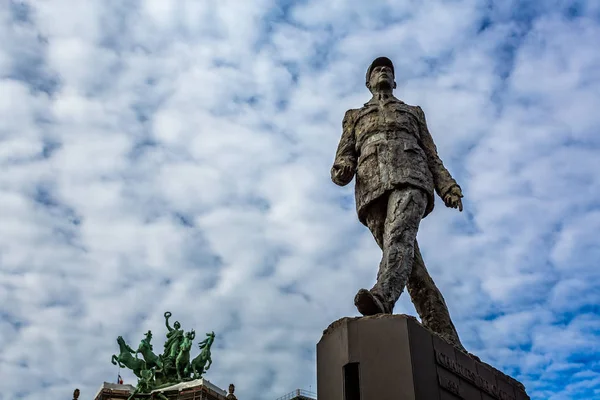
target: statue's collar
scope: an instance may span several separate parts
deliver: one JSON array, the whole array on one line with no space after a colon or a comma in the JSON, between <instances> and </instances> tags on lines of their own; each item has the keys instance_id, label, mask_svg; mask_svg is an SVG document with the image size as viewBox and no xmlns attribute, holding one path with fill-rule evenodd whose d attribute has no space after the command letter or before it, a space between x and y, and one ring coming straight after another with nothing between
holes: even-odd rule
<instances>
[{"instance_id":1,"label":"statue's collar","mask_svg":"<svg viewBox=\"0 0 600 400\"><path fill-rule=\"evenodd\" d=\"M394 97L395 96L390 96L390 97L383 101L383 105L388 105L386 104L393 103L404 104L404 102ZM380 104L380 103L379 99L375 96L373 96L368 102L363 105L366 107L378 105Z\"/></svg>"}]
</instances>

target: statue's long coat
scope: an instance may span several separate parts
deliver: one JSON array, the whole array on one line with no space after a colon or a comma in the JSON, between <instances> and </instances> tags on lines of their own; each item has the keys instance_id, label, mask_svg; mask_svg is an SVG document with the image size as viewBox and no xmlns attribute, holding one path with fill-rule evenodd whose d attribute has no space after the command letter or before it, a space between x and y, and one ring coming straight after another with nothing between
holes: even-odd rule
<instances>
[{"instance_id":1,"label":"statue's long coat","mask_svg":"<svg viewBox=\"0 0 600 400\"><path fill-rule=\"evenodd\" d=\"M332 178L335 183L342 186L350 182L351 178L345 182L335 177L334 170L337 166L347 165L356 171L355 197L359 220L364 224L367 206L390 190L407 185L420 188L426 192L428 197L428 204L423 217L427 216L434 208L434 190L442 198L454 185L458 186L438 156L436 147L427 127L424 113L419 106L412 106L392 97L380 105L378 100L373 99L361 108L348 110L343 120L343 133L338 147L332 172Z\"/></svg>"}]
</instances>

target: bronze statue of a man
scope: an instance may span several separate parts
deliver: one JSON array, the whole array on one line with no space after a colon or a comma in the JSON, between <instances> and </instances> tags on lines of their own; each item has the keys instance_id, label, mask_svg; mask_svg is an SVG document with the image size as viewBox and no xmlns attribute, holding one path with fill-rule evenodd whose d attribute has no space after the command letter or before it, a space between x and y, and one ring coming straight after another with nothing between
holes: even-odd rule
<instances>
[{"instance_id":1,"label":"bronze statue of a man","mask_svg":"<svg viewBox=\"0 0 600 400\"><path fill-rule=\"evenodd\" d=\"M372 315L383 313L391 314L395 304L406 286L423 324L462 349L461 344L448 312L444 299L426 270L416 240L420 221L434 209L434 191L442 198L446 206L462 210L462 190L442 163L431 135L428 130L423 110L418 106L411 106L394 97L393 91L396 87L394 76L394 67L390 59L380 56L367 68L366 85L374 97L361 108L348 110L343 118L343 131L331 173L332 182L345 187L356 175L355 190L356 207L360 222L368 227L383 252L375 285L370 290L360 289L355 298L355 305L362 315Z\"/></svg>"}]
</instances>

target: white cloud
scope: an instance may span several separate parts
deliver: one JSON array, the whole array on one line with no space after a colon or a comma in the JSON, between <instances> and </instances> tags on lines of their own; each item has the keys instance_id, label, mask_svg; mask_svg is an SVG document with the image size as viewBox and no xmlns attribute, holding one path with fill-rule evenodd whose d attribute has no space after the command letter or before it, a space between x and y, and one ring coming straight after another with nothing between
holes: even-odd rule
<instances>
[{"instance_id":1,"label":"white cloud","mask_svg":"<svg viewBox=\"0 0 600 400\"><path fill-rule=\"evenodd\" d=\"M352 201L352 185L342 189L330 183L329 173L345 109L359 107L369 99L363 80L366 67L374 56L388 55L395 61L399 97L424 109L440 155L465 192L465 213L459 214L437 201L435 213L422 222L419 240L428 269L443 292L465 346L492 364L523 381L534 399L587 399L600 389L597 373L598 301L598 181L597 166L600 90L597 7L593 1L579 7L580 18L567 17L568 1L517 8L514 2L495 4L489 11L475 1L406 3L308 2L293 5L273 2L180 1L175 5L157 0L131 3L92 1L77 3L55 0L0 5L0 87L0 337L0 398L25 399L68 396L76 386L90 399L103 381L114 381L117 370L109 363L120 334L134 345L148 329L154 330L156 350L162 348L165 309L187 329L217 332L209 380L224 388L233 381L241 398L276 398L298 387L315 388L314 349L323 329L333 320L356 313L351 300L357 289L373 284L380 253L368 230L357 222ZM415 313L405 292L395 311ZM477 34L485 17L491 24ZM134 375L121 371L128 383Z\"/></svg>"}]
</instances>

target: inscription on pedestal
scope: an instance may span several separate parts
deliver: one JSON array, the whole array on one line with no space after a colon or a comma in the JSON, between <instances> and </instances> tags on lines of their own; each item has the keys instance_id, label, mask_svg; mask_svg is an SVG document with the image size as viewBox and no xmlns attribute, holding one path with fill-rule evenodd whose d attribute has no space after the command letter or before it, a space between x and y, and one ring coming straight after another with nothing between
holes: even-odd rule
<instances>
[{"instance_id":1,"label":"inscription on pedestal","mask_svg":"<svg viewBox=\"0 0 600 400\"><path fill-rule=\"evenodd\" d=\"M439 365L471 383L478 388L484 391L496 400L517 400L514 396L500 389L494 384L490 382L475 372L458 363L444 353L435 350L435 355L436 361ZM459 389L453 381L439 378L440 386L452 393L460 396Z\"/></svg>"},{"instance_id":2,"label":"inscription on pedestal","mask_svg":"<svg viewBox=\"0 0 600 400\"><path fill-rule=\"evenodd\" d=\"M460 393L459 385L455 382L445 377L439 376L438 377L439 383L440 387L441 387L446 390L462 399L463 398Z\"/></svg>"}]
</instances>

